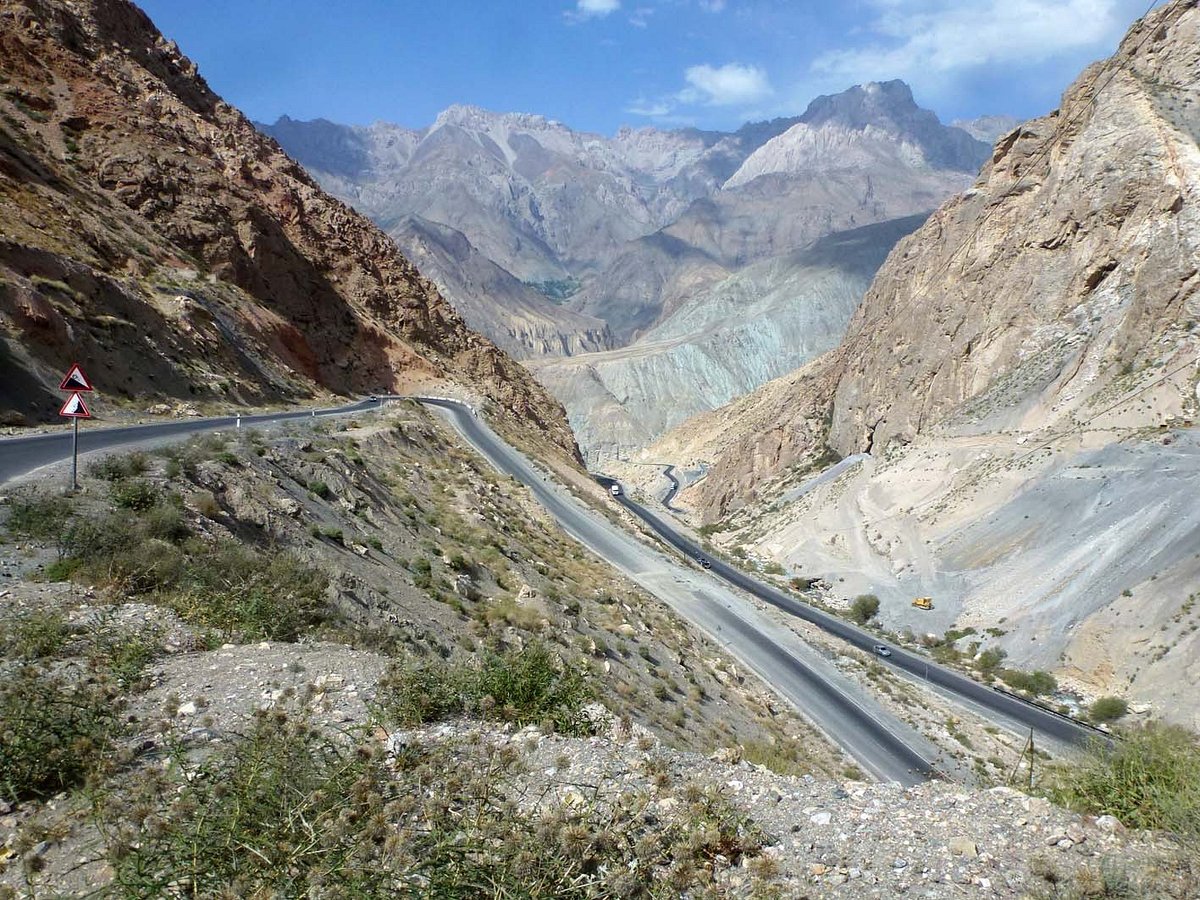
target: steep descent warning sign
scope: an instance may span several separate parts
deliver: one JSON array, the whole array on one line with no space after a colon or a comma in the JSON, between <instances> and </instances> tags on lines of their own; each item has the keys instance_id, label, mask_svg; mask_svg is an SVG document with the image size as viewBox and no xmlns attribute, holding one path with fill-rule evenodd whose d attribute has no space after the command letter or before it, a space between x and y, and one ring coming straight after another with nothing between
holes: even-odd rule
<instances>
[{"instance_id":1,"label":"steep descent warning sign","mask_svg":"<svg viewBox=\"0 0 1200 900\"><path fill-rule=\"evenodd\" d=\"M73 363L60 385L60 390L78 392L90 392L94 390L93 386L87 378L82 369L78 363Z\"/></svg>"},{"instance_id":2,"label":"steep descent warning sign","mask_svg":"<svg viewBox=\"0 0 1200 900\"><path fill-rule=\"evenodd\" d=\"M91 418L92 416L85 403L81 394L77 392L73 392L65 402L60 410L59 415L64 417L77 418Z\"/></svg>"}]
</instances>

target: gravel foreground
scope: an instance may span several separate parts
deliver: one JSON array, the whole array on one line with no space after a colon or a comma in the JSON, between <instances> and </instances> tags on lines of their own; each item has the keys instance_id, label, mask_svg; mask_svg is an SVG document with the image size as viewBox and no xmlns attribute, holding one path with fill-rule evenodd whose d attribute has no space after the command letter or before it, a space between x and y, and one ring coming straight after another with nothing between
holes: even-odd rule
<instances>
[{"instance_id":1,"label":"gravel foreground","mask_svg":"<svg viewBox=\"0 0 1200 900\"><path fill-rule=\"evenodd\" d=\"M641 727L618 721L597 705L593 710L599 733L590 738L565 738L541 730L463 721L390 732L371 725L371 704L386 658L334 644L263 643L173 654L156 662L150 673L151 685L132 706L144 748L180 734L198 748L223 745L242 732L256 710L274 707L303 708L319 726L384 745L392 756L411 746L443 745L464 766L501 751L518 761L500 787L524 813L604 807L635 794L645 799L643 817L665 821L684 814L696 791L716 792L750 820L762 835L759 853L713 862L719 891L727 896L830 897L1197 897L1195 883L1181 868L1180 850L1169 838L1127 830L1113 817L1082 817L1007 787L971 791L945 782L915 787L785 776L742 760L736 747L707 756L668 749ZM78 804L63 795L42 806L5 807L0 815L0 897L6 885L26 896L28 859L37 857L36 896L94 894L111 874L101 857L96 833Z\"/></svg>"}]
</instances>

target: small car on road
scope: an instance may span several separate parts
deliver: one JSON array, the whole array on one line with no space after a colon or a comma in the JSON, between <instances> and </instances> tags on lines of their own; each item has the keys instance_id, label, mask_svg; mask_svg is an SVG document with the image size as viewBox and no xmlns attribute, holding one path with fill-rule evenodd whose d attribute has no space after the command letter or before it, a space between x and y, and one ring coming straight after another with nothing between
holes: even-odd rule
<instances>
[{"instance_id":1,"label":"small car on road","mask_svg":"<svg viewBox=\"0 0 1200 900\"><path fill-rule=\"evenodd\" d=\"M705 569L711 569L711 561L702 555L697 557L697 562Z\"/></svg>"},{"instance_id":2,"label":"small car on road","mask_svg":"<svg viewBox=\"0 0 1200 900\"><path fill-rule=\"evenodd\" d=\"M889 657L892 655L892 651L887 646L880 644L874 645L873 649L876 654L882 657Z\"/></svg>"}]
</instances>

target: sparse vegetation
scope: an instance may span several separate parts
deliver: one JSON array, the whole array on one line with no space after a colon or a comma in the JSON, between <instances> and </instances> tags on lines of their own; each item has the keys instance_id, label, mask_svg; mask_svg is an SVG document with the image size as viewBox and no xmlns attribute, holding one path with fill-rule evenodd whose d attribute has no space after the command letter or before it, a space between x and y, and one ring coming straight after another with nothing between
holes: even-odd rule
<instances>
[{"instance_id":1,"label":"sparse vegetation","mask_svg":"<svg viewBox=\"0 0 1200 900\"><path fill-rule=\"evenodd\" d=\"M542 644L533 643L520 650L501 654L489 653L476 665L455 665L441 660L429 661L405 660L394 665L380 686L379 713L387 720L404 726L463 716L509 721L521 724L537 723L551 725L558 732L570 734L589 733L590 725L582 707L593 697L593 688L578 670L561 662Z\"/></svg>"},{"instance_id":2,"label":"sparse vegetation","mask_svg":"<svg viewBox=\"0 0 1200 900\"><path fill-rule=\"evenodd\" d=\"M28 664L8 673L0 681L0 786L0 797L11 801L48 796L78 784L95 767L116 733L120 706L114 684L106 679L69 680L41 665Z\"/></svg>"},{"instance_id":3,"label":"sparse vegetation","mask_svg":"<svg viewBox=\"0 0 1200 900\"><path fill-rule=\"evenodd\" d=\"M766 838L758 828L713 790L687 788L681 812L668 820L647 814L653 797L631 791L613 804L575 810L551 805L537 813L521 812L506 796L518 762L511 750L451 743L405 745L389 758L376 743L351 744L326 737L302 719L275 712L261 714L248 738L216 751L197 766L178 752L173 767L147 769L128 790L112 791L98 803L98 818L121 895L153 898L183 891L192 896L389 896L405 885L419 885L419 895L435 897L533 897L570 896L667 898L709 895L718 870L757 856Z\"/></svg>"},{"instance_id":4,"label":"sparse vegetation","mask_svg":"<svg viewBox=\"0 0 1200 900\"><path fill-rule=\"evenodd\" d=\"M1200 839L1200 744L1195 734L1177 726L1153 723L1122 732L1122 739L1113 746L1097 741L1083 762L1058 769L1050 783L1050 795L1056 802L1085 813L1114 815L1127 827L1163 829Z\"/></svg>"}]
</instances>

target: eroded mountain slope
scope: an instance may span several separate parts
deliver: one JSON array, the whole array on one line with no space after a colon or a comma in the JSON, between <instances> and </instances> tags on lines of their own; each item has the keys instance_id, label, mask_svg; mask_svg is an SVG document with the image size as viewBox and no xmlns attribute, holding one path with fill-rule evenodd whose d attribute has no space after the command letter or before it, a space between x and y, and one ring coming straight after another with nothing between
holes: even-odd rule
<instances>
[{"instance_id":1,"label":"eroded mountain slope","mask_svg":"<svg viewBox=\"0 0 1200 900\"><path fill-rule=\"evenodd\" d=\"M707 287L699 287L669 317L627 348L528 363L538 379L565 403L576 437L590 459L596 460L624 449L645 446L667 429L698 413L721 406L835 346L875 273L896 241L920 225L922 215L830 235L801 251L758 262Z\"/></svg>"},{"instance_id":2,"label":"eroded mountain slope","mask_svg":"<svg viewBox=\"0 0 1200 900\"><path fill-rule=\"evenodd\" d=\"M36 420L56 411L44 390L77 358L111 398L168 397L253 402L311 396L313 391L358 392L456 382L462 390L488 396L513 425L571 455L575 446L559 407L521 368L473 332L375 226L323 192L309 176L209 88L190 61L135 6L122 0L77 4L45 0L5 0L0 5L0 303L6 347L5 404L13 415Z\"/></svg>"}]
</instances>

